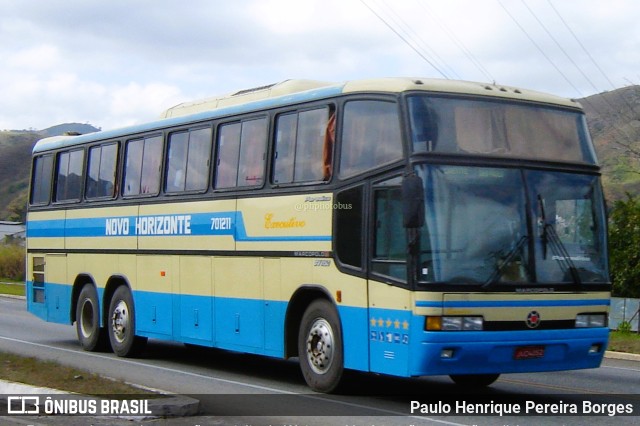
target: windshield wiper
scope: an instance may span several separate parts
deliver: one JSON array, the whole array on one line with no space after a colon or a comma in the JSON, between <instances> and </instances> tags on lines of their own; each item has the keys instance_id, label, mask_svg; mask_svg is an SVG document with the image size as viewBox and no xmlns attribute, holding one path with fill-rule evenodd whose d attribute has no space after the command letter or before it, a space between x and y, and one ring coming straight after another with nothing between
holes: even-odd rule
<instances>
[{"instance_id":1,"label":"windshield wiper","mask_svg":"<svg viewBox=\"0 0 640 426\"><path fill-rule=\"evenodd\" d=\"M507 268L512 262L522 249L529 239L528 235L523 235L518 241L511 251L507 255L502 262L496 269L486 282L482 286L482 288L487 288L498 282L504 272Z\"/></svg>"},{"instance_id":2,"label":"windshield wiper","mask_svg":"<svg viewBox=\"0 0 640 426\"><path fill-rule=\"evenodd\" d=\"M539 226L542 227L540 236L542 243L543 259L547 260L547 247L549 244L555 255L552 259L557 260L564 274L568 272L575 284L581 285L581 280L578 271L563 242L562 242L553 225L547 222L546 217L544 201L541 195L538 195L538 204L540 213Z\"/></svg>"}]
</instances>

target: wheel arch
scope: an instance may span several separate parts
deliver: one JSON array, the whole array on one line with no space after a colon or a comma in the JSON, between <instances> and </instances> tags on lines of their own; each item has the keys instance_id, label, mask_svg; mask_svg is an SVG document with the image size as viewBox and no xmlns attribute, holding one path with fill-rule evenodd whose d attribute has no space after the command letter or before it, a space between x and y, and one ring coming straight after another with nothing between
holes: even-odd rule
<instances>
[{"instance_id":1,"label":"wheel arch","mask_svg":"<svg viewBox=\"0 0 640 426\"><path fill-rule=\"evenodd\" d=\"M296 290L292 296L288 304L285 316L285 329L284 338L285 340L284 357L287 358L298 356L298 348L297 343L300 324L305 311L312 302L319 299L324 299L330 302L338 312L335 302L326 288L319 285L303 285Z\"/></svg>"},{"instance_id":2,"label":"wheel arch","mask_svg":"<svg viewBox=\"0 0 640 426\"><path fill-rule=\"evenodd\" d=\"M95 281L91 275L86 273L82 273L77 275L72 288L71 303L70 309L70 313L71 325L77 320L76 315L77 306L79 297L83 287L87 284L91 284L97 289Z\"/></svg>"}]
</instances>

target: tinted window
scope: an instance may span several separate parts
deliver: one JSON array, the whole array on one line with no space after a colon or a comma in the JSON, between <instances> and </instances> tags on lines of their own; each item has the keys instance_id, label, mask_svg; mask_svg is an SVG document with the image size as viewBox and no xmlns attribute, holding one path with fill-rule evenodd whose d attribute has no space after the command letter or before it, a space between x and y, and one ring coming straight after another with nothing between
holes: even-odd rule
<instances>
[{"instance_id":1,"label":"tinted window","mask_svg":"<svg viewBox=\"0 0 640 426\"><path fill-rule=\"evenodd\" d=\"M258 186L263 183L268 123L266 118L261 118L238 123L226 124L221 126L218 133L218 154L215 187L219 189L248 186Z\"/></svg>"},{"instance_id":2,"label":"tinted window","mask_svg":"<svg viewBox=\"0 0 640 426\"><path fill-rule=\"evenodd\" d=\"M46 155L35 158L34 162L31 195L31 204L47 204L50 199L51 183L53 167L53 155Z\"/></svg>"},{"instance_id":3,"label":"tinted window","mask_svg":"<svg viewBox=\"0 0 640 426\"><path fill-rule=\"evenodd\" d=\"M395 178L379 184L374 188L374 212L375 216L374 251L372 262L373 271L383 275L405 280L407 269L406 263L407 255L407 244L406 231L403 226L403 208L400 178Z\"/></svg>"},{"instance_id":4,"label":"tinted window","mask_svg":"<svg viewBox=\"0 0 640 426\"><path fill-rule=\"evenodd\" d=\"M84 164L84 150L76 150L74 151L60 153L58 156L58 164L56 190L56 201L77 201L81 199L82 193L82 188Z\"/></svg>"},{"instance_id":5,"label":"tinted window","mask_svg":"<svg viewBox=\"0 0 640 426\"><path fill-rule=\"evenodd\" d=\"M329 108L325 108L286 114L278 116L276 135L276 149L274 163L274 172L273 179L274 183L283 183L306 182L328 180L331 175L331 161L333 144L335 137L335 114L329 114Z\"/></svg>"},{"instance_id":6,"label":"tinted window","mask_svg":"<svg viewBox=\"0 0 640 426\"><path fill-rule=\"evenodd\" d=\"M162 158L162 149L163 145L161 136L156 136L143 139L132 140L128 142L127 146L125 162L125 182L123 190L123 195L128 196L144 194L158 194L160 186L160 182Z\"/></svg>"},{"instance_id":7,"label":"tinted window","mask_svg":"<svg viewBox=\"0 0 640 426\"><path fill-rule=\"evenodd\" d=\"M363 244L363 189L361 185L344 191L337 194L336 199L336 204L338 207L335 212L336 222L335 244L337 256L341 263L358 268L362 268Z\"/></svg>"},{"instance_id":8,"label":"tinted window","mask_svg":"<svg viewBox=\"0 0 640 426\"><path fill-rule=\"evenodd\" d=\"M117 165L117 144L113 143L106 145L93 147L89 149L88 179L87 181L86 196L89 199L94 198L113 197L115 192L115 184Z\"/></svg>"},{"instance_id":9,"label":"tinted window","mask_svg":"<svg viewBox=\"0 0 640 426\"><path fill-rule=\"evenodd\" d=\"M375 101L351 101L345 105L340 166L340 174L342 178L349 177L395 160L402 158L402 140L397 105L391 102Z\"/></svg>"},{"instance_id":10,"label":"tinted window","mask_svg":"<svg viewBox=\"0 0 640 426\"><path fill-rule=\"evenodd\" d=\"M517 158L522 157L558 161L585 162L595 164L595 154L587 130L583 114L575 111L552 108L542 105L530 105L501 101L489 101L421 96L409 97L409 111L413 150L420 152L430 152L479 154Z\"/></svg>"},{"instance_id":11,"label":"tinted window","mask_svg":"<svg viewBox=\"0 0 640 426\"><path fill-rule=\"evenodd\" d=\"M211 144L211 129L207 128L185 132L175 133L170 136L168 152L168 161L166 191L171 192L206 190L208 183Z\"/></svg>"}]
</instances>

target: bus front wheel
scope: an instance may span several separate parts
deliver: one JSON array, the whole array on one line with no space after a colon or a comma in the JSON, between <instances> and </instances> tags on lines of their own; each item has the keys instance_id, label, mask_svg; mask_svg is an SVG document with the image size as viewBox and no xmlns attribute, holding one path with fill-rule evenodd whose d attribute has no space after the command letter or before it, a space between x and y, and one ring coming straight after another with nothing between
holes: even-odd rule
<instances>
[{"instance_id":1,"label":"bus front wheel","mask_svg":"<svg viewBox=\"0 0 640 426\"><path fill-rule=\"evenodd\" d=\"M310 388L318 392L329 393L335 391L340 383L344 369L343 364L343 349L341 329L338 313L333 305L328 300L320 299L310 304L302 318L298 339L298 348L301 370L306 381Z\"/></svg>"},{"instance_id":2,"label":"bus front wheel","mask_svg":"<svg viewBox=\"0 0 640 426\"><path fill-rule=\"evenodd\" d=\"M121 286L116 289L110 302L109 315L109 324L108 328L109 334L109 339L114 352L117 356L128 357L134 356L140 352L146 343L147 339L135 335L135 315L133 299L130 290L125 286Z\"/></svg>"},{"instance_id":3,"label":"bus front wheel","mask_svg":"<svg viewBox=\"0 0 640 426\"><path fill-rule=\"evenodd\" d=\"M488 386L495 382L499 378L500 374L480 374L478 375L450 375L450 378L458 385L467 387L472 388L479 388Z\"/></svg>"},{"instance_id":4,"label":"bus front wheel","mask_svg":"<svg viewBox=\"0 0 640 426\"><path fill-rule=\"evenodd\" d=\"M106 334L106 330L100 327L100 311L98 297L95 287L91 284L85 284L82 288L79 295L76 307L76 328L78 339L83 349L87 351L98 351L106 348L108 340Z\"/></svg>"}]
</instances>

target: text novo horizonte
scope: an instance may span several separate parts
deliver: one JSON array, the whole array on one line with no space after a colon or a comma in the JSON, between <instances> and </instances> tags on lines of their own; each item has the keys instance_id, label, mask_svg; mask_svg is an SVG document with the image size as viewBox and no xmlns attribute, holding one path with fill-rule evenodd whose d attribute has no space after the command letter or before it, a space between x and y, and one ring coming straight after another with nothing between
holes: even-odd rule
<instances>
[{"instance_id":1,"label":"text novo horizonte","mask_svg":"<svg viewBox=\"0 0 640 426\"><path fill-rule=\"evenodd\" d=\"M191 235L191 215L167 215L165 216L141 216L134 219L133 224L129 217L110 218L106 219L105 226L105 236L148 235Z\"/></svg>"}]
</instances>

